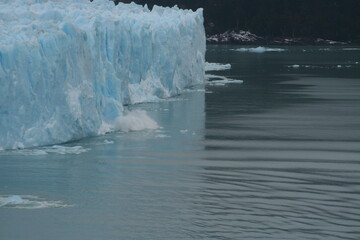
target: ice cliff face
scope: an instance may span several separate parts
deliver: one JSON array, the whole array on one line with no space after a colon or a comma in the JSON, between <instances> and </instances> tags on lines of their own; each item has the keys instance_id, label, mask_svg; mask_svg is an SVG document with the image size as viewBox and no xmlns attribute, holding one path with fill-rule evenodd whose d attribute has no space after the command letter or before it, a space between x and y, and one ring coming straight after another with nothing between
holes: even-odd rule
<instances>
[{"instance_id":1,"label":"ice cliff face","mask_svg":"<svg viewBox=\"0 0 360 240\"><path fill-rule=\"evenodd\" d=\"M8 1L0 0L0 148L5 149L27 147L60 143L89 136L101 134L113 128L112 125L123 112L123 105L157 100L179 94L184 88L201 83L204 79L205 35L203 25L202 10L193 11L156 7L151 11L146 7L133 4L120 4L116 7L111 1L97 0L91 3L87 0L26 0Z\"/></svg>"}]
</instances>

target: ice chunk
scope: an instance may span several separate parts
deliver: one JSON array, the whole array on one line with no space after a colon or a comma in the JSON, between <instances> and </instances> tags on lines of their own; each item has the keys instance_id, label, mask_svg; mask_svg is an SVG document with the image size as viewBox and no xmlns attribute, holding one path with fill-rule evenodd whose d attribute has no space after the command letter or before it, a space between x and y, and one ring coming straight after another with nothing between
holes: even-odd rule
<instances>
[{"instance_id":1,"label":"ice chunk","mask_svg":"<svg viewBox=\"0 0 360 240\"><path fill-rule=\"evenodd\" d=\"M224 76L215 75L211 74L206 74L207 84L213 86L223 86L227 84L234 84L234 83L238 84L242 84L243 82L243 80L239 80L228 78Z\"/></svg>"},{"instance_id":2,"label":"ice chunk","mask_svg":"<svg viewBox=\"0 0 360 240\"><path fill-rule=\"evenodd\" d=\"M210 63L206 62L205 65L205 71L218 71L231 69L231 64L226 64L214 63Z\"/></svg>"},{"instance_id":3,"label":"ice chunk","mask_svg":"<svg viewBox=\"0 0 360 240\"><path fill-rule=\"evenodd\" d=\"M233 50L241 52L260 53L271 52L281 52L286 51L286 49L278 48L270 48L259 46L260 47L252 48L243 48L233 49Z\"/></svg>"},{"instance_id":4,"label":"ice chunk","mask_svg":"<svg viewBox=\"0 0 360 240\"><path fill-rule=\"evenodd\" d=\"M112 1L98 0L91 2L87 0L72 0L52 1L42 0L4 1L0 2L0 149L7 149L56 144L104 133L104 129L114 129L118 124L117 119L123 115L123 105L156 100L179 94L186 88L204 82L205 34L203 24L203 14L201 9L196 11L157 7L152 10L135 4L120 4L116 6Z\"/></svg>"}]
</instances>

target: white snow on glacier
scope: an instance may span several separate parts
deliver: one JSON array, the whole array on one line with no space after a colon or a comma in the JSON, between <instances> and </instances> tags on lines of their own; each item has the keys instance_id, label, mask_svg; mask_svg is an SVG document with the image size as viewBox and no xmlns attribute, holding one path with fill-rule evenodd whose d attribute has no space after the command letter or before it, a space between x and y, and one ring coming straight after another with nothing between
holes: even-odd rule
<instances>
[{"instance_id":1,"label":"white snow on glacier","mask_svg":"<svg viewBox=\"0 0 360 240\"><path fill-rule=\"evenodd\" d=\"M149 101L155 101L181 93L184 88L204 82L205 52L205 36L202 11L181 10L176 7L170 8L155 7L151 10L136 4L120 4L115 6L113 2L106 0L96 0L92 2L85 0L0 0L0 149L10 149L62 143L68 141L101 134L109 130L116 130L114 126L119 124L118 118L123 115L124 105Z\"/></svg>"}]
</instances>

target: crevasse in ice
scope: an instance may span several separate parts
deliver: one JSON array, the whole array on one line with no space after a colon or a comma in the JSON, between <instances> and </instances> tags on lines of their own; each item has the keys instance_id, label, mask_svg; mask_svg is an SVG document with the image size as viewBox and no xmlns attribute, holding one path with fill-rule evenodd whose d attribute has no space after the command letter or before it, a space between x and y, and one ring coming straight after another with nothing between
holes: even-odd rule
<instances>
[{"instance_id":1,"label":"crevasse in ice","mask_svg":"<svg viewBox=\"0 0 360 240\"><path fill-rule=\"evenodd\" d=\"M205 38L202 11L181 10L176 7L170 8L155 7L151 10L136 4L120 4L115 6L113 2L106 0L96 0L92 2L85 0L18 0L14 1L0 0L0 149L19 148L60 143L85 137L97 135L113 129L113 124L123 113L123 105L157 100L179 94L184 88L204 82L204 72Z\"/></svg>"}]
</instances>

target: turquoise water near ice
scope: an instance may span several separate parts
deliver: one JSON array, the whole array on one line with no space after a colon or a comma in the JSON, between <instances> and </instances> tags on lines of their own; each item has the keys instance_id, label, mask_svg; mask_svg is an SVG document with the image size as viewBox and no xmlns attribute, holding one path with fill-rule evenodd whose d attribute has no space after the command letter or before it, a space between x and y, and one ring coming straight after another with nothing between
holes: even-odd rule
<instances>
[{"instance_id":1,"label":"turquoise water near ice","mask_svg":"<svg viewBox=\"0 0 360 240\"><path fill-rule=\"evenodd\" d=\"M207 62L231 63L233 69L208 73L243 80L244 84L206 85L204 90L194 89L168 101L130 106L130 110L143 109L160 125L160 129L125 133L120 132L53 147L0 152L0 240L85 239L308 239L360 239L360 47L280 47L285 51L234 51L244 46L208 46Z\"/></svg>"}]
</instances>

